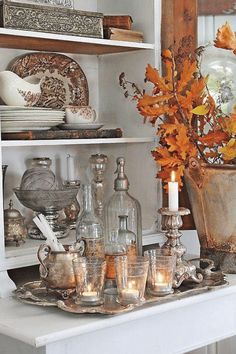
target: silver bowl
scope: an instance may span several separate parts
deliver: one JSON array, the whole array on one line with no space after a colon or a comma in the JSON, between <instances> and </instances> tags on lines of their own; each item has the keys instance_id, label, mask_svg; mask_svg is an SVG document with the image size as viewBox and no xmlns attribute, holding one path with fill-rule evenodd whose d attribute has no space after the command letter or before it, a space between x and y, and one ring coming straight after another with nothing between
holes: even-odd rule
<instances>
[{"instance_id":1,"label":"silver bowl","mask_svg":"<svg viewBox=\"0 0 236 354\"><path fill-rule=\"evenodd\" d=\"M72 204L75 199L78 192L78 187L72 187L59 190L22 190L19 188L14 188L13 190L19 200L24 206L33 210L37 212L43 212L41 213L48 212L59 211L68 206Z\"/></svg>"},{"instance_id":2,"label":"silver bowl","mask_svg":"<svg viewBox=\"0 0 236 354\"><path fill-rule=\"evenodd\" d=\"M58 212L64 208L72 204L76 198L79 188L75 186L76 187L66 187L65 189L55 190L22 190L19 188L15 188L13 189L19 201L26 207L31 209L35 212L43 213L49 223L57 238L63 238L67 236L69 232L68 226L61 224L58 220L59 214ZM28 234L30 238L36 239L45 240L45 238L41 233L34 223L33 221L28 228Z\"/></svg>"}]
</instances>

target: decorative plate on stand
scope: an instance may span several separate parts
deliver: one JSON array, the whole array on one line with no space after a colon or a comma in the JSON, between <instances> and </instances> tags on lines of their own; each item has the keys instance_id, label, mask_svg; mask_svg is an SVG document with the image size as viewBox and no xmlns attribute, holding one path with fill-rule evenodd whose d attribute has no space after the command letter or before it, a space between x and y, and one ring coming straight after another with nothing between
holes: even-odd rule
<instances>
[{"instance_id":1,"label":"decorative plate on stand","mask_svg":"<svg viewBox=\"0 0 236 354\"><path fill-rule=\"evenodd\" d=\"M87 80L85 75L79 64L69 57L61 54L39 52L41 53L31 53L15 58L9 65L8 69L12 71L22 78L24 78L27 82L34 83L38 82L42 77L46 77L41 86L42 95L36 106L58 109L62 108L66 105L79 105L86 106L89 102L89 93Z\"/></svg>"}]
</instances>

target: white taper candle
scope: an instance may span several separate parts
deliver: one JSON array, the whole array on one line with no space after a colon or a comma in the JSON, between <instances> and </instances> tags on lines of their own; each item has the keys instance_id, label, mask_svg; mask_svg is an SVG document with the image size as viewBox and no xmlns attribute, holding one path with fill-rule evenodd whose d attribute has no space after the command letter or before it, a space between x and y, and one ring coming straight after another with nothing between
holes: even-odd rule
<instances>
[{"instance_id":1,"label":"white taper candle","mask_svg":"<svg viewBox=\"0 0 236 354\"><path fill-rule=\"evenodd\" d=\"M179 207L178 194L178 182L175 181L175 171L172 171L171 174L171 180L172 181L168 182L168 204L169 210L175 212L176 210L177 212Z\"/></svg>"},{"instance_id":2,"label":"white taper candle","mask_svg":"<svg viewBox=\"0 0 236 354\"><path fill-rule=\"evenodd\" d=\"M70 181L75 181L76 177L75 179L75 170L74 157L73 157L70 155L68 155L67 158L67 180Z\"/></svg>"}]
</instances>

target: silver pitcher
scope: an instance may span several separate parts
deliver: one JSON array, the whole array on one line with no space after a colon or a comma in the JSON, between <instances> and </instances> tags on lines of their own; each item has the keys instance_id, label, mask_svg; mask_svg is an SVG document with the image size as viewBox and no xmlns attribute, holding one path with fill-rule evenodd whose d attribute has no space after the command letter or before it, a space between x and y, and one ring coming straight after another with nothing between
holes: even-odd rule
<instances>
[{"instance_id":1,"label":"silver pitcher","mask_svg":"<svg viewBox=\"0 0 236 354\"><path fill-rule=\"evenodd\" d=\"M84 242L78 243L77 241L76 247L76 251L71 251L69 246L64 246L66 251L62 251L56 252L51 250L49 246L45 244L40 245L37 255L40 263L39 271L40 273L40 277L45 283L48 290L54 290L58 291L64 298L68 297L75 289L76 285L73 268L72 260L81 257L84 251Z\"/></svg>"}]
</instances>

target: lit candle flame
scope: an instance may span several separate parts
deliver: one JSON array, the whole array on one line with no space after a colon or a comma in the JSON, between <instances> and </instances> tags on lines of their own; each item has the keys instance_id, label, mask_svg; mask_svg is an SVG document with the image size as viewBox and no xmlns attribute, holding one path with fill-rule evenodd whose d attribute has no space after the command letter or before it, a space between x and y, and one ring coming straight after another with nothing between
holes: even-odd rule
<instances>
[{"instance_id":1,"label":"lit candle flame","mask_svg":"<svg viewBox=\"0 0 236 354\"><path fill-rule=\"evenodd\" d=\"M164 278L163 274L159 273L157 275L157 282L159 283L163 283L164 279Z\"/></svg>"},{"instance_id":2,"label":"lit candle flame","mask_svg":"<svg viewBox=\"0 0 236 354\"><path fill-rule=\"evenodd\" d=\"M87 287L87 291L90 292L91 292L92 288L90 283Z\"/></svg>"},{"instance_id":3,"label":"lit candle flame","mask_svg":"<svg viewBox=\"0 0 236 354\"><path fill-rule=\"evenodd\" d=\"M175 171L171 171L171 182L175 182L176 180L176 176Z\"/></svg>"}]
</instances>

